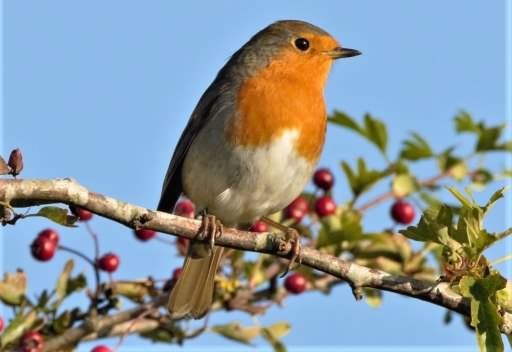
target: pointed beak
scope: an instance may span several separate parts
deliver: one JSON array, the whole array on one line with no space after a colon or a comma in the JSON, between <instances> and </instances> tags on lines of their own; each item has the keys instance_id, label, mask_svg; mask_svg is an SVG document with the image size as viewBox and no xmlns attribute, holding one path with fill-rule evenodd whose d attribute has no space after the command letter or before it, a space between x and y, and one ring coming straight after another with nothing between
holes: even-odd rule
<instances>
[{"instance_id":1,"label":"pointed beak","mask_svg":"<svg viewBox=\"0 0 512 352\"><path fill-rule=\"evenodd\" d=\"M325 53L334 59L346 58L361 55L362 53L358 50L346 48L338 47L334 49L326 52Z\"/></svg>"}]
</instances>

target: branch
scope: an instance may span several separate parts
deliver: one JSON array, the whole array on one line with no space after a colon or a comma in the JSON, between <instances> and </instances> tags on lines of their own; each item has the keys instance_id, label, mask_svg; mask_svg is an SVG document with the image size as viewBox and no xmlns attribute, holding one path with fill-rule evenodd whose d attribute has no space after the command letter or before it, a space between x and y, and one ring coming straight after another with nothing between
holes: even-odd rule
<instances>
[{"instance_id":1,"label":"branch","mask_svg":"<svg viewBox=\"0 0 512 352\"><path fill-rule=\"evenodd\" d=\"M42 180L9 180L1 179L0 184L0 202L5 202L14 207L25 207L53 203L65 203L83 208L122 224L131 228L145 227L160 232L191 239L195 238L200 226L200 221L176 216L171 214L155 211L123 202L107 196L89 191L72 179ZM397 293L429 302L470 317L470 302L451 290L447 282L431 283L404 276L390 274L383 271L358 265L324 253L309 247L303 247L301 252L302 264L334 276L349 283L356 298L360 299L363 286ZM271 254L289 259L291 252L291 245L286 242L284 234L278 233L255 233L226 228L222 236L216 240L216 245L244 250ZM503 315L504 321L500 331L507 334L512 333L512 314L505 311ZM92 332L88 330L78 333L81 338ZM142 310L138 310L131 318L140 314ZM145 305L137 309L149 309ZM103 319L112 319L120 314Z\"/></svg>"}]
</instances>

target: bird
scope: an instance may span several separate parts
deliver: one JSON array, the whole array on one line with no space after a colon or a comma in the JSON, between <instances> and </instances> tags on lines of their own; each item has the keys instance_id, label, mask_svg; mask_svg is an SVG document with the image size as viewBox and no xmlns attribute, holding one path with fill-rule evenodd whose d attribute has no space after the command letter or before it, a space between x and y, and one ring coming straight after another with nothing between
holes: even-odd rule
<instances>
[{"instance_id":1,"label":"bird","mask_svg":"<svg viewBox=\"0 0 512 352\"><path fill-rule=\"evenodd\" d=\"M164 180L157 210L171 213L180 196L184 195L195 203L198 209L202 209L203 232L210 228L211 244L192 241L179 278L170 293L168 307L171 318L203 318L213 303L214 280L222 254L222 247L214 246L216 231L222 232L223 226L234 227L250 223L283 209L302 192L313 172L324 145L327 120L324 90L333 60L360 55L360 51L343 47L326 31L310 23L297 20L279 20L262 29L229 58L199 100L175 148Z\"/></svg>"}]
</instances>

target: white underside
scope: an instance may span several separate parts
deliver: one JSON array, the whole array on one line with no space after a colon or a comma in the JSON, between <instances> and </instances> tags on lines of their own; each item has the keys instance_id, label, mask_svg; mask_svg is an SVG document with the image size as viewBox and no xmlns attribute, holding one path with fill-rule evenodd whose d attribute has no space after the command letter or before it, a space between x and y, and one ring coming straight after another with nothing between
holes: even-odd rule
<instances>
[{"instance_id":1,"label":"white underside","mask_svg":"<svg viewBox=\"0 0 512 352\"><path fill-rule=\"evenodd\" d=\"M283 208L299 195L308 181L312 173L314 165L296 153L293 145L298 137L298 130L289 130L272 143L256 148L251 146L245 147L238 146L233 148L216 140L209 138L210 133L200 134L193 143L184 162L183 173L184 190L186 195L200 207L205 208L226 224L249 223L261 217L275 212Z\"/></svg>"}]
</instances>

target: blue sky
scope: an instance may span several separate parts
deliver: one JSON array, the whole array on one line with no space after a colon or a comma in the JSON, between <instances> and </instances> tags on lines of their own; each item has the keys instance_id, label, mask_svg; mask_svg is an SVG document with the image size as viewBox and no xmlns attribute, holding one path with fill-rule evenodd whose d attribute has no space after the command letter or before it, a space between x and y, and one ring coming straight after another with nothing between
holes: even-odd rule
<instances>
[{"instance_id":1,"label":"blue sky","mask_svg":"<svg viewBox=\"0 0 512 352\"><path fill-rule=\"evenodd\" d=\"M489 123L501 123L506 117L505 1L486 2L471 0L414 2L403 0L369 1L265 1L251 2L221 1L210 2L132 1L10 1L4 2L4 46L3 155L16 146L23 149L26 167L22 176L29 178L73 177L92 190L151 208L156 206L162 181L175 143L199 97L231 54L258 30L278 19L299 19L311 22L327 30L346 46L362 50L363 56L335 63L326 91L328 108L342 110L357 118L370 111L388 124L391 156L397 154L402 139L412 130L421 132L437 151L454 143L463 150L470 150L471 138L455 139L452 118L460 108ZM283 308L274 308L260 320L264 325L286 318L294 328L284 341L291 346L315 345L338 346L474 346L474 337L457 318L448 326L442 325L443 310L425 303L385 293L384 305L376 311L362 302L355 302L346 286L342 284L329 297L315 293L288 299ZM91 226L100 234L102 251L116 250L121 256L121 267L115 278L143 277L148 274L163 278L182 263L171 247L155 242L141 244L133 239L128 229L96 217ZM52 283L68 256L60 253L48 264L35 263L30 257L28 245L38 231L49 224L32 219L3 230L3 269L8 272L23 266L29 275L31 292L36 292ZM335 196L338 202L348 198L349 191L338 166L341 159L352 162L362 155L372 167L382 167L385 163L373 148L345 130L331 126L320 164L334 170L339 181ZM92 246L84 229L61 229L64 245L81 247L92 254ZM387 211L389 203L368 212L365 229L376 230L391 225ZM492 230L502 230L506 225L505 206L503 201L493 212L487 225ZM208 332L189 344L223 346L231 343ZM215 315L211 322L222 323L235 319L250 323L248 316L236 313ZM430 165L417 170L426 178L435 172ZM488 162L497 167L506 164L502 157L496 156ZM124 345L134 347L145 342L130 337ZM492 253L495 258L507 253L503 246ZM84 263L77 261L77 269L89 271ZM486 193L476 197L485 200Z\"/></svg>"}]
</instances>

